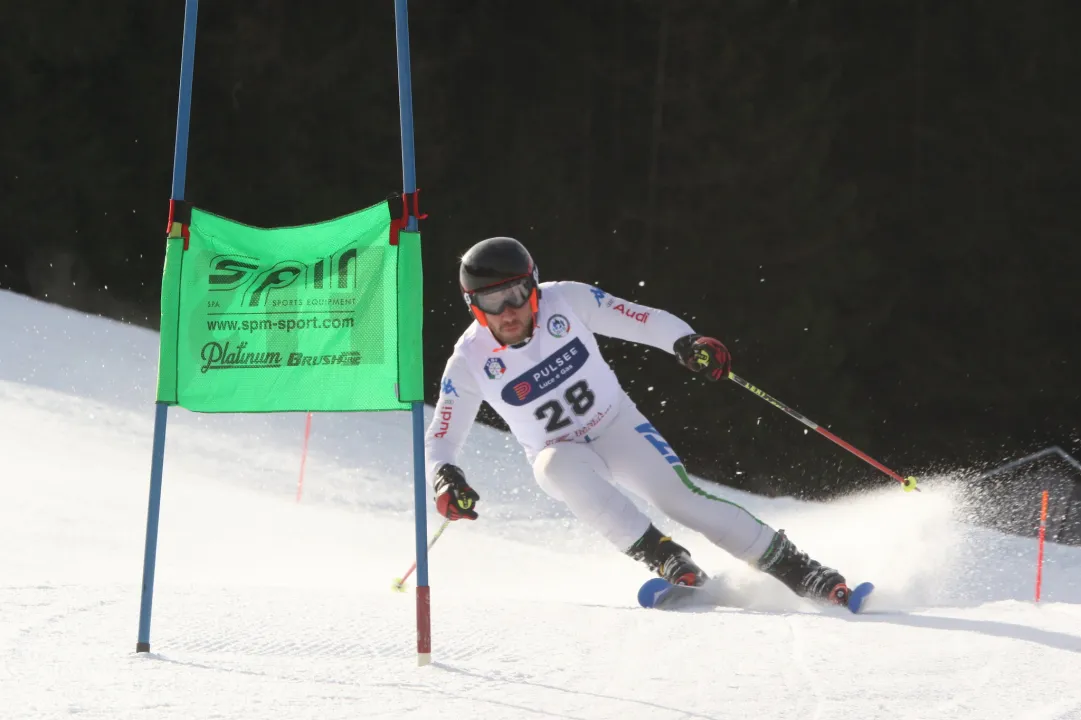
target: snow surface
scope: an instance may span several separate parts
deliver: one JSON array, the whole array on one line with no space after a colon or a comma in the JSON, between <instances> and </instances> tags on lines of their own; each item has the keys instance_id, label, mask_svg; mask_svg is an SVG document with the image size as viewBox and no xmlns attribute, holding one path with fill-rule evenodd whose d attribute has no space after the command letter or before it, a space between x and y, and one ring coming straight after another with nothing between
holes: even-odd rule
<instances>
[{"instance_id":1,"label":"snow surface","mask_svg":"<svg viewBox=\"0 0 1081 720\"><path fill-rule=\"evenodd\" d=\"M638 609L635 593L646 573L538 491L516 445L504 434L477 427L462 461L482 496L480 522L452 524L431 552L433 665L416 667L414 594L389 590L414 559L410 427L407 413L316 415L302 501L295 501L304 414L237 416L170 412L150 655L135 653L146 513L157 346L157 334L0 291L0 474L0 718L320 718L651 718L1081 718L1081 551L1048 545L1042 603L1032 602L1036 543L966 525L963 498L947 478L925 480L923 494L905 494L895 486L826 504L760 498L717 487L855 581L871 578L880 586L870 615L821 611L797 601L776 582L737 565L700 537L652 513L719 578L710 590L732 606L672 613Z\"/></svg>"}]
</instances>

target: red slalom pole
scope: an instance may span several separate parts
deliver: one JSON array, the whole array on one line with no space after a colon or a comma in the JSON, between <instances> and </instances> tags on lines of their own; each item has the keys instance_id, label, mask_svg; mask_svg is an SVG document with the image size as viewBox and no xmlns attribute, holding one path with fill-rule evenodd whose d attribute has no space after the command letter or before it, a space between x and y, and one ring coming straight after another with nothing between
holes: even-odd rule
<instances>
[{"instance_id":1,"label":"red slalom pole","mask_svg":"<svg viewBox=\"0 0 1081 720\"><path fill-rule=\"evenodd\" d=\"M737 384L753 393L833 442L901 483L905 491L919 491L916 478L912 476L904 477L883 465L838 437L782 403L745 380L730 372L727 377Z\"/></svg>"},{"instance_id":2,"label":"red slalom pole","mask_svg":"<svg viewBox=\"0 0 1081 720\"><path fill-rule=\"evenodd\" d=\"M298 503L301 501L306 460L312 421L312 413L308 411L307 415L303 442L302 453L296 499Z\"/></svg>"},{"instance_id":3,"label":"red slalom pole","mask_svg":"<svg viewBox=\"0 0 1081 720\"><path fill-rule=\"evenodd\" d=\"M1042 494L1041 510L1039 534L1038 549L1037 571L1036 576L1035 599L1037 603L1040 601L1042 580L1042 568L1043 564L1048 504L1048 491L1044 490Z\"/></svg>"}]
</instances>

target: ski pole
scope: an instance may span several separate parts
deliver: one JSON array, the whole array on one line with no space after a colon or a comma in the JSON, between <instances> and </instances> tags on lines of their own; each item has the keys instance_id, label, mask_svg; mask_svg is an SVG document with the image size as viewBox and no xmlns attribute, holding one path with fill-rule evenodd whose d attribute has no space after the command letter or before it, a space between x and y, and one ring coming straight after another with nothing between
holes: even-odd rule
<instances>
[{"instance_id":1,"label":"ski pole","mask_svg":"<svg viewBox=\"0 0 1081 720\"><path fill-rule=\"evenodd\" d=\"M912 476L904 477L886 467L838 437L782 403L742 378L729 371L728 378L737 384L753 393L820 434L901 483L903 488L906 492L915 490L919 491L916 478Z\"/></svg>"},{"instance_id":2,"label":"ski pole","mask_svg":"<svg viewBox=\"0 0 1081 720\"><path fill-rule=\"evenodd\" d=\"M416 559L402 578L395 578L392 589L398 592L405 592L404 584L406 580L416 568ZM449 524L450 519L446 519L438 529L426 547L430 550L435 543Z\"/></svg>"}]
</instances>

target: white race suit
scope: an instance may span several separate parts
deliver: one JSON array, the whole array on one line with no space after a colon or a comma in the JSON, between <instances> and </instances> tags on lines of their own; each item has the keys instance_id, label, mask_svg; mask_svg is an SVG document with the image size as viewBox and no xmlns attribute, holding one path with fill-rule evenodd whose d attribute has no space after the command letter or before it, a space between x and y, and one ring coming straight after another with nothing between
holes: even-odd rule
<instances>
[{"instance_id":1,"label":"white race suit","mask_svg":"<svg viewBox=\"0 0 1081 720\"><path fill-rule=\"evenodd\" d=\"M502 346L489 329L474 321L457 341L442 378L441 391L425 441L427 479L431 483L438 468L447 463L458 465L457 456L484 400L506 421L531 463L536 480L548 494L565 503L577 518L595 528L622 551L627 551L646 531L651 522L617 486L622 486L647 499L669 517L703 535L735 557L752 563L760 558L774 538L774 530L742 508L694 484L674 450L626 394L599 350L594 333L648 345L672 354L675 340L694 331L688 324L670 313L614 297L595 287L577 282L541 283L539 309L532 339L513 347Z\"/></svg>"}]
</instances>

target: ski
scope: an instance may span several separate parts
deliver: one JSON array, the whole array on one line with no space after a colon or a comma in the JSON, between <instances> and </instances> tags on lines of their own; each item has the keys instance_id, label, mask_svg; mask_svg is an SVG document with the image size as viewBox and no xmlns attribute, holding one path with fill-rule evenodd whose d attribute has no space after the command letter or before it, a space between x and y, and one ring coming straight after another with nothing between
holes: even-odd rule
<instances>
[{"instance_id":1,"label":"ski","mask_svg":"<svg viewBox=\"0 0 1081 720\"><path fill-rule=\"evenodd\" d=\"M850 590L847 606L850 611L857 614L863 611L865 602L874 590L875 586L869 582L864 582L857 585Z\"/></svg>"},{"instance_id":2,"label":"ski","mask_svg":"<svg viewBox=\"0 0 1081 720\"><path fill-rule=\"evenodd\" d=\"M700 587L673 584L662 578L658 577L646 581L640 588L638 594L638 603L645 608L669 609L677 605L686 604L679 601L694 600L696 595L703 594Z\"/></svg>"},{"instance_id":3,"label":"ski","mask_svg":"<svg viewBox=\"0 0 1081 720\"><path fill-rule=\"evenodd\" d=\"M707 604L716 604L715 600L702 588L693 586L675 585L659 577L645 581L638 591L638 601L641 607L646 608L669 610L696 604L703 600ZM862 612L868 598L874 590L874 585L868 581L857 585L850 590L847 606L848 610L855 614Z\"/></svg>"}]
</instances>

